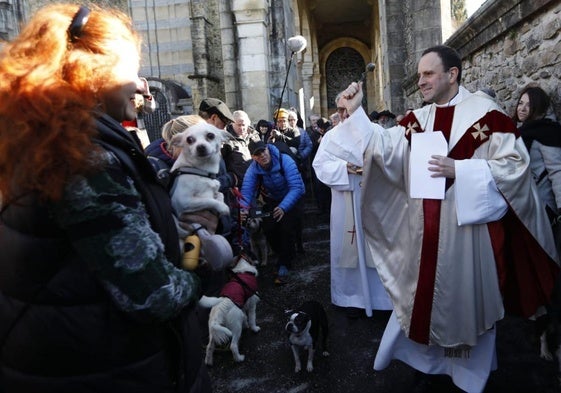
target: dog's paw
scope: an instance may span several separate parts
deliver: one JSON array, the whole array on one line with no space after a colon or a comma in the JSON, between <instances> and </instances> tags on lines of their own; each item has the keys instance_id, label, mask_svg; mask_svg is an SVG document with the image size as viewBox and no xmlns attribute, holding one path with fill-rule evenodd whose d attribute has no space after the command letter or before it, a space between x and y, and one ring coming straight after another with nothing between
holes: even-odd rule
<instances>
[{"instance_id":1,"label":"dog's paw","mask_svg":"<svg viewBox=\"0 0 561 393\"><path fill-rule=\"evenodd\" d=\"M541 358L547 361L552 361L553 359L553 357L551 353L547 351L544 352L540 351L540 358Z\"/></svg>"},{"instance_id":2,"label":"dog's paw","mask_svg":"<svg viewBox=\"0 0 561 393\"><path fill-rule=\"evenodd\" d=\"M549 361L553 360L553 356L551 352L548 347L546 335L544 332L540 337L540 358Z\"/></svg>"},{"instance_id":3,"label":"dog's paw","mask_svg":"<svg viewBox=\"0 0 561 393\"><path fill-rule=\"evenodd\" d=\"M235 356L234 355L234 360L237 362L243 362L245 359L245 355L239 354L241 355Z\"/></svg>"},{"instance_id":4,"label":"dog's paw","mask_svg":"<svg viewBox=\"0 0 561 393\"><path fill-rule=\"evenodd\" d=\"M328 351L323 351L322 354L323 357L327 357L331 355L330 354Z\"/></svg>"},{"instance_id":5,"label":"dog's paw","mask_svg":"<svg viewBox=\"0 0 561 393\"><path fill-rule=\"evenodd\" d=\"M295 370L294 368L295 373L297 373L301 371L301 367L299 366L295 366Z\"/></svg>"},{"instance_id":6,"label":"dog's paw","mask_svg":"<svg viewBox=\"0 0 561 393\"><path fill-rule=\"evenodd\" d=\"M258 326L254 326L256 327L252 327L251 330L256 333L260 331L262 329Z\"/></svg>"},{"instance_id":7,"label":"dog's paw","mask_svg":"<svg viewBox=\"0 0 561 393\"><path fill-rule=\"evenodd\" d=\"M307 370L308 372L312 372L314 368L313 369L313 364L308 363L307 366Z\"/></svg>"}]
</instances>

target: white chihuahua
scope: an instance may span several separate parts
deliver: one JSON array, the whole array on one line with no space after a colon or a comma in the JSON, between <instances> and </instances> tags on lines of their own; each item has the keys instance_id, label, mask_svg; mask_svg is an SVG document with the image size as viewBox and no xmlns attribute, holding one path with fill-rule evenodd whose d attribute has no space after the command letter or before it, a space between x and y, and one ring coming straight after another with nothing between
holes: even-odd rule
<instances>
[{"instance_id":1,"label":"white chihuahua","mask_svg":"<svg viewBox=\"0 0 561 393\"><path fill-rule=\"evenodd\" d=\"M195 212L205 210L211 210L220 215L226 215L230 213L228 205L224 203L224 196L219 191L220 184L217 178L221 159L220 152L223 141L230 139L230 134L205 122L201 122L190 127L181 133L174 136L171 141L172 146L182 149L171 170L174 181L171 191L172 207L178 216L185 212ZM178 226L180 237L184 238L187 234Z\"/></svg>"}]
</instances>

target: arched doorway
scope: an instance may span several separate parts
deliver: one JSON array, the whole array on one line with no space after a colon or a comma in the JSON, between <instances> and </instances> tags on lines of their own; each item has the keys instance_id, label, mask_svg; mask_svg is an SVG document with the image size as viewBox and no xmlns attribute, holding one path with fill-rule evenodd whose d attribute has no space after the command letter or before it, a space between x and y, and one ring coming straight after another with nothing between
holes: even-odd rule
<instances>
[{"instance_id":1,"label":"arched doorway","mask_svg":"<svg viewBox=\"0 0 561 393\"><path fill-rule=\"evenodd\" d=\"M326 73L327 101L329 114L335 112L335 98L337 94L345 89L352 82L360 79L365 69L365 62L362 55L355 49L348 47L341 47L333 51L327 58L325 67ZM363 105L366 109L367 105L366 96L367 98L366 85L362 86L364 87Z\"/></svg>"}]
</instances>

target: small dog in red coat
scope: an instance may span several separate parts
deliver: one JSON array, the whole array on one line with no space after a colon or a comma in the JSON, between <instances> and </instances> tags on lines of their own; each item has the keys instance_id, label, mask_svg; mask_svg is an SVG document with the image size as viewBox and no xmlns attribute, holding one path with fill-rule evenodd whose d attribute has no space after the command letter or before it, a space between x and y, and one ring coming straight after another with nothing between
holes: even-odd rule
<instances>
[{"instance_id":1,"label":"small dog in red coat","mask_svg":"<svg viewBox=\"0 0 561 393\"><path fill-rule=\"evenodd\" d=\"M230 340L230 349L236 362L244 362L245 356L239 352L239 341L244 327L248 327L254 332L260 331L260 327L256 323L256 308L259 298L256 294L257 290L257 270L252 260L243 254L235 258L235 266L231 269L232 277L224 286L219 297L211 297L203 296L199 301L199 305L206 308L211 307L208 324L209 332L209 341L206 348L205 364L209 366L213 365L213 355L216 345L226 345Z\"/></svg>"}]
</instances>

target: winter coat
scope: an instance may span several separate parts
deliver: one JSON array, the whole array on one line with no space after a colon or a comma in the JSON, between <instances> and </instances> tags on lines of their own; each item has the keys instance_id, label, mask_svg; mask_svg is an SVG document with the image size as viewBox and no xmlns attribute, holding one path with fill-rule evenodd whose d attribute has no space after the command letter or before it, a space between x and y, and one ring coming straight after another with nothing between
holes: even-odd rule
<instances>
[{"instance_id":1,"label":"winter coat","mask_svg":"<svg viewBox=\"0 0 561 393\"><path fill-rule=\"evenodd\" d=\"M163 138L159 138L150 143L145 149L145 153L147 156L154 157L161 160L171 169L175 160L174 160L172 156L168 151L166 147L167 143Z\"/></svg>"},{"instance_id":2,"label":"winter coat","mask_svg":"<svg viewBox=\"0 0 561 393\"><path fill-rule=\"evenodd\" d=\"M302 159L305 159L309 157L312 152L313 146L312 141L309 135L306 130L300 128L300 143L298 149L298 153Z\"/></svg>"},{"instance_id":3,"label":"winter coat","mask_svg":"<svg viewBox=\"0 0 561 393\"><path fill-rule=\"evenodd\" d=\"M294 208L296 204L304 194L305 190L303 181L297 166L293 159L288 154L282 154L282 160L280 151L272 144L267 144L271 157L271 164L269 168L265 169L260 166L256 161L253 161L246 172L242 186L241 192L243 199L248 206L252 206L260 187L263 188L265 200L276 203L285 213Z\"/></svg>"},{"instance_id":4,"label":"winter coat","mask_svg":"<svg viewBox=\"0 0 561 393\"><path fill-rule=\"evenodd\" d=\"M3 393L20 392L64 393L69 392L210 392L209 378L201 364L200 337L194 307L200 293L199 280L195 275L178 269L180 252L168 194L160 185L141 148L117 122L106 116L97 119L99 135L96 142L105 150L101 154L107 163L103 170L69 183L62 202L41 203L31 193L4 207L0 219L0 389ZM144 282L151 290L125 285L116 287L111 284L120 271L133 277L138 270L145 273L149 270L161 272L158 276L146 275ZM111 242L101 242L105 247L95 246L97 238L110 237ZM137 239L123 236L131 231L139 231ZM83 206L75 201L100 202ZM99 222L88 219L89 214L99 218ZM146 213L123 215L122 211ZM82 214L73 214L73 209L80 210ZM154 306L142 308L148 302ZM108 266L108 259L116 263ZM126 221L134 216L137 221ZM168 291L172 285L177 291ZM68 189L81 191L68 193ZM120 192L107 192L110 188Z\"/></svg>"},{"instance_id":5,"label":"winter coat","mask_svg":"<svg viewBox=\"0 0 561 393\"><path fill-rule=\"evenodd\" d=\"M557 214L561 213L561 124L549 119L539 119L525 122L519 129L530 154L530 167L534 178L536 182L540 198L550 210L550 214Z\"/></svg>"},{"instance_id":6,"label":"winter coat","mask_svg":"<svg viewBox=\"0 0 561 393\"><path fill-rule=\"evenodd\" d=\"M242 184L245 173L252 160L248 146L251 140L256 141L260 140L259 133L252 128L249 128L245 137L238 136L233 129L231 125L229 125L226 130L232 135L232 139L224 142L221 153L227 168L227 172L234 175L235 182L234 186L238 187Z\"/></svg>"}]
</instances>

